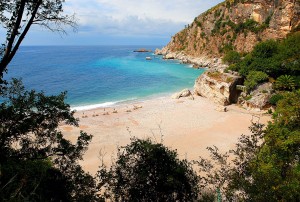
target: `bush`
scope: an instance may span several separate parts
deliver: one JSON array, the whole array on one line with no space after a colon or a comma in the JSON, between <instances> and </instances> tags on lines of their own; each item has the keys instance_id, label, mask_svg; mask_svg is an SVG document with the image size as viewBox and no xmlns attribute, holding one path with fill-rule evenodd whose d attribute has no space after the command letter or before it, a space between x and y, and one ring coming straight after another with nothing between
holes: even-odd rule
<instances>
[{"instance_id":1,"label":"bush","mask_svg":"<svg viewBox=\"0 0 300 202\"><path fill-rule=\"evenodd\" d=\"M226 53L223 59L223 62L225 62L229 64L233 64L239 62L241 58L240 54L238 52L234 51L228 51L230 52Z\"/></svg>"},{"instance_id":2,"label":"bush","mask_svg":"<svg viewBox=\"0 0 300 202\"><path fill-rule=\"evenodd\" d=\"M275 87L277 90L281 90L290 91L294 90L296 85L295 81L293 77L289 75L281 75L280 78L279 76L275 82Z\"/></svg>"},{"instance_id":3,"label":"bush","mask_svg":"<svg viewBox=\"0 0 300 202\"><path fill-rule=\"evenodd\" d=\"M130 144L119 149L116 163L108 171L105 166L102 166L98 174L101 184L106 185L106 192L117 201L192 201L196 199L199 193L198 182L198 176L193 170L190 163L185 160L179 160L177 156L177 152L169 149L161 144L155 143L148 139L144 140L133 138Z\"/></svg>"},{"instance_id":4,"label":"bush","mask_svg":"<svg viewBox=\"0 0 300 202\"><path fill-rule=\"evenodd\" d=\"M249 91L255 88L258 84L263 82L267 80L268 80L268 75L266 73L259 71L251 71L247 76L245 81L244 84L246 87L248 91Z\"/></svg>"},{"instance_id":5,"label":"bush","mask_svg":"<svg viewBox=\"0 0 300 202\"><path fill-rule=\"evenodd\" d=\"M278 101L284 98L285 97L281 94L276 94L274 95L270 98L269 103L273 105L277 105Z\"/></svg>"},{"instance_id":6,"label":"bush","mask_svg":"<svg viewBox=\"0 0 300 202\"><path fill-rule=\"evenodd\" d=\"M287 37L279 46L279 50L280 54L279 53L279 58L285 62L281 63L283 64L281 68L285 71L284 74L297 75L299 76L300 74L300 53L299 55L300 49L300 32L297 32Z\"/></svg>"},{"instance_id":7,"label":"bush","mask_svg":"<svg viewBox=\"0 0 300 202\"><path fill-rule=\"evenodd\" d=\"M269 58L273 56L278 53L278 43L276 41L272 40L268 40L257 44L254 48L252 52L252 55L257 58Z\"/></svg>"}]
</instances>

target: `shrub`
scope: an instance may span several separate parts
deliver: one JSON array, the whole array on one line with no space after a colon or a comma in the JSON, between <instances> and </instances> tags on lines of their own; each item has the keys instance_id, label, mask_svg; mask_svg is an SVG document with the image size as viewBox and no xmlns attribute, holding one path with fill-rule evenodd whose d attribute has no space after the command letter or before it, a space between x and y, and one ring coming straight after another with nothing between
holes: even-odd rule
<instances>
[{"instance_id":1,"label":"shrub","mask_svg":"<svg viewBox=\"0 0 300 202\"><path fill-rule=\"evenodd\" d=\"M244 84L249 92L250 90L254 89L259 83L265 82L264 81L268 80L268 75L266 73L259 71L250 71L250 72L247 76L245 81Z\"/></svg>"},{"instance_id":2,"label":"shrub","mask_svg":"<svg viewBox=\"0 0 300 202\"><path fill-rule=\"evenodd\" d=\"M289 75L281 75L280 78L279 76L275 82L275 88L278 90L285 90L290 91L294 90L296 85L295 81L293 77Z\"/></svg>"},{"instance_id":3,"label":"shrub","mask_svg":"<svg viewBox=\"0 0 300 202\"><path fill-rule=\"evenodd\" d=\"M228 71L229 71L229 70L238 72L239 70L239 66L238 66L235 64L231 64L231 66L230 64L228 68L225 69Z\"/></svg>"},{"instance_id":4,"label":"shrub","mask_svg":"<svg viewBox=\"0 0 300 202\"><path fill-rule=\"evenodd\" d=\"M108 170L103 166L98 173L101 184L105 185L107 190L115 200L113 201L194 201L197 197L199 192L198 185L198 176L193 170L190 163L185 160L179 160L177 156L177 152L169 149L161 144L155 143L148 139L144 140L133 138L130 144L119 149L116 163Z\"/></svg>"},{"instance_id":5,"label":"shrub","mask_svg":"<svg viewBox=\"0 0 300 202\"><path fill-rule=\"evenodd\" d=\"M278 101L284 98L285 97L281 94L276 94L274 95L270 98L269 103L273 105L277 105Z\"/></svg>"},{"instance_id":6,"label":"shrub","mask_svg":"<svg viewBox=\"0 0 300 202\"><path fill-rule=\"evenodd\" d=\"M278 43L276 41L272 40L268 40L257 44L254 48L252 54L254 57L259 58L269 58L273 56L278 53Z\"/></svg>"},{"instance_id":7,"label":"shrub","mask_svg":"<svg viewBox=\"0 0 300 202\"><path fill-rule=\"evenodd\" d=\"M206 34L204 33L206 32L201 32L201 38L204 38Z\"/></svg>"},{"instance_id":8,"label":"shrub","mask_svg":"<svg viewBox=\"0 0 300 202\"><path fill-rule=\"evenodd\" d=\"M225 62L229 64L233 64L239 62L241 58L239 53L235 51L230 51L228 52L227 52L223 58L223 62Z\"/></svg>"}]
</instances>

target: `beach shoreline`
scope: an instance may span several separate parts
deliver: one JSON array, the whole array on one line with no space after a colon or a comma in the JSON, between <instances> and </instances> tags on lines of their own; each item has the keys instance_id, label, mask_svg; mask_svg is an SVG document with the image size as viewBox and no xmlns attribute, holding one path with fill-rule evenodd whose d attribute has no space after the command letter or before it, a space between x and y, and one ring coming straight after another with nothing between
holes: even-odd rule
<instances>
[{"instance_id":1,"label":"beach shoreline","mask_svg":"<svg viewBox=\"0 0 300 202\"><path fill-rule=\"evenodd\" d=\"M235 105L227 106L227 112L221 112L216 109L219 107L208 99L202 97L196 96L194 100L187 98L173 99L169 96L164 97L158 97L142 101L127 103L122 105L79 111L75 112L75 117L80 120L79 127L75 127L61 124L60 129L68 140L75 142L80 132L83 131L94 136L81 162L80 163L86 171L95 174L102 160L108 166L115 160L118 146L126 146L132 137L143 138L150 138L155 142L162 143L166 146L172 149L176 149L181 159L196 160L200 156L208 157L207 147L215 145L222 151L226 151L233 148L241 134L250 134L248 128L251 124L251 121L259 121L265 123L270 120L270 116L262 112L248 111Z\"/></svg>"}]
</instances>

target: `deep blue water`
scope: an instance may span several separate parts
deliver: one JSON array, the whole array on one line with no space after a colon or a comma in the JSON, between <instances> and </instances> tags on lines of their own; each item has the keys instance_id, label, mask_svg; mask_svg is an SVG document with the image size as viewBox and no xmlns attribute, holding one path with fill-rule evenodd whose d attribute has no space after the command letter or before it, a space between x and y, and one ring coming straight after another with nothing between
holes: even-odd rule
<instances>
[{"instance_id":1,"label":"deep blue water","mask_svg":"<svg viewBox=\"0 0 300 202\"><path fill-rule=\"evenodd\" d=\"M48 94L57 94L63 91L68 91L67 102L74 107L79 106L85 106L99 104L104 106L122 101L137 99L147 99L147 97L171 93L186 88L192 88L195 79L205 70L197 70L192 68L188 65L180 64L177 60L169 61L163 60L160 56L156 56L151 53L137 53L132 51L141 47L133 46L25 46L20 49L10 65L9 64L8 73L4 78L8 79L12 77L22 78L25 85L28 89L42 90ZM151 46L141 46L145 48L153 50L157 47ZM147 55L153 58L151 60L146 60Z\"/></svg>"}]
</instances>

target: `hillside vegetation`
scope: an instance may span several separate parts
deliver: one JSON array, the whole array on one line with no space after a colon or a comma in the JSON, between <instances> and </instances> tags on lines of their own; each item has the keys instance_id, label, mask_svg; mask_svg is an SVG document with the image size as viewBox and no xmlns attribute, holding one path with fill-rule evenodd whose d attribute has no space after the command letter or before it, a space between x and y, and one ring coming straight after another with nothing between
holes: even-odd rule
<instances>
[{"instance_id":1,"label":"hillside vegetation","mask_svg":"<svg viewBox=\"0 0 300 202\"><path fill-rule=\"evenodd\" d=\"M236 71L246 78L245 85L248 90L252 90L255 86L262 82L267 81L271 81L275 90L282 91L291 91L296 89L300 87L300 40L300 32L290 34L287 38L281 41L269 40L259 43L254 47L253 51L242 57L240 53L233 51L228 52L223 59L225 63L226 62L230 64L228 70Z\"/></svg>"}]
</instances>

